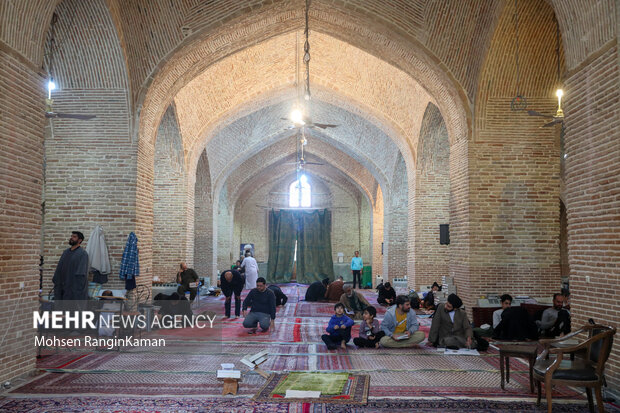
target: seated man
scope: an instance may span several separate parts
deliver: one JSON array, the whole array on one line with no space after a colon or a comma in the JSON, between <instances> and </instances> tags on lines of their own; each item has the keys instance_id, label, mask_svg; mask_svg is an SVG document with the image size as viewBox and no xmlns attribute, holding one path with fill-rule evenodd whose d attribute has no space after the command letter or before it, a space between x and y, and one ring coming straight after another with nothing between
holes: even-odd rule
<instances>
[{"instance_id":1,"label":"seated man","mask_svg":"<svg viewBox=\"0 0 620 413\"><path fill-rule=\"evenodd\" d=\"M380 305L389 306L393 305L396 298L395 290L391 286L390 282L386 282L379 290L377 301Z\"/></svg>"},{"instance_id":2,"label":"seated man","mask_svg":"<svg viewBox=\"0 0 620 413\"><path fill-rule=\"evenodd\" d=\"M276 314L276 301L274 293L266 287L266 280L262 277L256 278L256 288L253 288L243 302L243 316L245 317L243 321L243 326L249 329L248 334L255 334L259 323L263 332L268 331L269 327L275 322ZM252 307L250 313L246 315L246 311L248 307Z\"/></svg>"},{"instance_id":3,"label":"seated man","mask_svg":"<svg viewBox=\"0 0 620 413\"><path fill-rule=\"evenodd\" d=\"M509 294L505 294L500 297L501 305L501 309L499 309L493 312L493 316L492 329L496 329L499 324L500 323L502 318L502 314L507 308L511 307L512 302L512 298Z\"/></svg>"},{"instance_id":4,"label":"seated man","mask_svg":"<svg viewBox=\"0 0 620 413\"><path fill-rule=\"evenodd\" d=\"M192 269L188 268L185 263L180 263L180 270L177 274L177 283L182 284L177 288L177 293L182 296L188 291L190 292L190 301L193 301L196 297L199 278L196 272Z\"/></svg>"},{"instance_id":5,"label":"seated man","mask_svg":"<svg viewBox=\"0 0 620 413\"><path fill-rule=\"evenodd\" d=\"M118 313L120 309L120 305L115 299L111 290L106 290L101 293L101 310L107 310L109 311L102 312L99 316L99 323L98 332L99 336L113 336L115 331L112 321L115 313Z\"/></svg>"},{"instance_id":6,"label":"seated man","mask_svg":"<svg viewBox=\"0 0 620 413\"><path fill-rule=\"evenodd\" d=\"M425 337L424 332L418 331L419 325L415 312L411 310L409 297L404 295L396 296L395 305L388 308L381 324L381 329L386 335L380 339L380 344L384 347L399 348L408 347L412 347L423 341Z\"/></svg>"},{"instance_id":7,"label":"seated man","mask_svg":"<svg viewBox=\"0 0 620 413\"><path fill-rule=\"evenodd\" d=\"M329 285L329 278L326 278L321 281L316 281L309 286L306 292L305 297L305 301L309 301L313 302L320 301L324 300L325 294L327 290L327 286Z\"/></svg>"},{"instance_id":8,"label":"seated man","mask_svg":"<svg viewBox=\"0 0 620 413\"><path fill-rule=\"evenodd\" d=\"M436 301L437 301L435 296L437 292L441 291L441 286L436 282L434 282L432 286L430 291L426 292L424 295L424 300L422 304L423 308L427 310L435 310L436 308Z\"/></svg>"},{"instance_id":9,"label":"seated man","mask_svg":"<svg viewBox=\"0 0 620 413\"><path fill-rule=\"evenodd\" d=\"M324 334L321 338L329 350L335 349L340 345L342 349L346 349L346 343L351 339L351 329L354 324L353 320L344 314L345 309L343 303L335 303L334 310L335 314L331 317L326 330L328 334Z\"/></svg>"},{"instance_id":10,"label":"seated man","mask_svg":"<svg viewBox=\"0 0 620 413\"><path fill-rule=\"evenodd\" d=\"M177 315L192 318L193 314L190 303L185 297L180 295L176 291L170 295L159 293L154 297L155 305L161 307L158 312L158 316L162 317L167 315L173 317Z\"/></svg>"},{"instance_id":11,"label":"seated man","mask_svg":"<svg viewBox=\"0 0 620 413\"><path fill-rule=\"evenodd\" d=\"M285 305L288 300L288 298L277 285L271 285L267 287L274 293L276 300L276 305L277 307Z\"/></svg>"},{"instance_id":12,"label":"seated man","mask_svg":"<svg viewBox=\"0 0 620 413\"><path fill-rule=\"evenodd\" d=\"M552 338L569 333L571 329L571 323L570 314L567 310L563 308L564 300L564 296L557 292L553 297L553 307L544 310L541 320L537 320L536 323L540 331L541 336Z\"/></svg>"},{"instance_id":13,"label":"seated man","mask_svg":"<svg viewBox=\"0 0 620 413\"><path fill-rule=\"evenodd\" d=\"M370 305L363 295L355 291L350 285L344 286L344 292L340 298L340 302L344 305L346 313L355 319L362 319L364 309Z\"/></svg>"},{"instance_id":14,"label":"seated man","mask_svg":"<svg viewBox=\"0 0 620 413\"><path fill-rule=\"evenodd\" d=\"M336 280L328 285L325 295L326 300L330 302L336 302L340 300L340 298L344 292L344 284L343 277L339 276Z\"/></svg>"},{"instance_id":15,"label":"seated man","mask_svg":"<svg viewBox=\"0 0 620 413\"><path fill-rule=\"evenodd\" d=\"M473 332L465 310L460 308L463 304L461 299L455 294L449 294L447 303L439 305L434 315L428 339L429 343L435 346L444 347L455 349L460 348L476 348L476 343L473 337Z\"/></svg>"}]
</instances>

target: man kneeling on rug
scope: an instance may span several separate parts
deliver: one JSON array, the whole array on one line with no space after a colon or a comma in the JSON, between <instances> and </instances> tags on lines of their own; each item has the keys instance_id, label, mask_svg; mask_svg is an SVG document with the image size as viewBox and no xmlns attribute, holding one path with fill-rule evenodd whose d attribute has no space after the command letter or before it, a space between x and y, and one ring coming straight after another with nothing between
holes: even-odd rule
<instances>
[{"instance_id":1,"label":"man kneeling on rug","mask_svg":"<svg viewBox=\"0 0 620 413\"><path fill-rule=\"evenodd\" d=\"M411 310L410 300L408 296L400 295L396 297L395 305L388 308L381 324L381 328L386 335L380 341L381 346L385 347L396 348L412 347L424 340L425 336L424 332L418 331L419 325L415 312Z\"/></svg>"},{"instance_id":2,"label":"man kneeling on rug","mask_svg":"<svg viewBox=\"0 0 620 413\"><path fill-rule=\"evenodd\" d=\"M256 288L253 288L243 302L242 306L244 319L243 326L250 329L247 333L251 334L255 334L259 323L262 332L266 332L272 324L275 326L276 311L276 299L274 293L266 287L266 280L262 277L256 278ZM252 307L250 313L246 315L246 311L248 307Z\"/></svg>"},{"instance_id":3,"label":"man kneeling on rug","mask_svg":"<svg viewBox=\"0 0 620 413\"><path fill-rule=\"evenodd\" d=\"M337 303L334 307L335 314L331 317L326 330L328 334L325 334L321 337L329 350L336 349L340 345L342 349L346 349L346 344L351 338L351 329L354 324L353 320L345 315L344 316L345 306L341 303Z\"/></svg>"},{"instance_id":4,"label":"man kneeling on rug","mask_svg":"<svg viewBox=\"0 0 620 413\"><path fill-rule=\"evenodd\" d=\"M463 304L462 300L455 294L450 294L445 304L439 305L434 315L428 339L429 343L435 346L444 347L455 349L462 348L476 348L476 342L473 338L473 332L465 310L460 308Z\"/></svg>"}]
</instances>

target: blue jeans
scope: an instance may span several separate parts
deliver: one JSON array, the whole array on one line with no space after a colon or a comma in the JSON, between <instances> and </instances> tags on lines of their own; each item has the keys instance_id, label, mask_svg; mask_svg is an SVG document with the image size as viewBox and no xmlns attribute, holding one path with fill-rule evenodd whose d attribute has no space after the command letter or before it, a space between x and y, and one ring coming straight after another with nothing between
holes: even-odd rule
<instances>
[{"instance_id":1,"label":"blue jeans","mask_svg":"<svg viewBox=\"0 0 620 413\"><path fill-rule=\"evenodd\" d=\"M269 328L271 320L270 314L258 312L251 312L247 314L243 321L243 326L246 328L256 328L259 323L262 330L266 330Z\"/></svg>"}]
</instances>

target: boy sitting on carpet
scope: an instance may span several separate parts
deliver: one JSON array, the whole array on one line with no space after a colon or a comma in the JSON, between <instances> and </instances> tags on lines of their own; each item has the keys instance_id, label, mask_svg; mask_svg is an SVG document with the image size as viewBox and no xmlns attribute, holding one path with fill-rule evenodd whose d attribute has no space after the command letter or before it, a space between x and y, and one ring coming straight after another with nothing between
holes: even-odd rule
<instances>
[{"instance_id":1,"label":"boy sitting on carpet","mask_svg":"<svg viewBox=\"0 0 620 413\"><path fill-rule=\"evenodd\" d=\"M336 349L340 343L341 349L346 349L346 343L351 339L351 327L355 324L353 320L345 315L344 314L345 309L343 303L337 303L334 307L335 314L331 318L326 329L328 334L325 334L321 337L329 350Z\"/></svg>"},{"instance_id":2,"label":"boy sitting on carpet","mask_svg":"<svg viewBox=\"0 0 620 413\"><path fill-rule=\"evenodd\" d=\"M354 343L357 347L361 348L365 347L370 348L379 348L379 341L385 334L381 329L379 321L375 319L376 315L376 308L372 306L367 306L363 313L363 320L359 330L359 337L354 338Z\"/></svg>"}]
</instances>

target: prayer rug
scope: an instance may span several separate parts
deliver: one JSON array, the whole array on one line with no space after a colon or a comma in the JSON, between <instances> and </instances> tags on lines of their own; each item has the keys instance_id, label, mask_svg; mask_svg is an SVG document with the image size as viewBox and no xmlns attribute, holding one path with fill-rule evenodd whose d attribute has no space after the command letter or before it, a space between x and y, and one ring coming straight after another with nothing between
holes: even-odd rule
<instances>
[{"instance_id":1,"label":"prayer rug","mask_svg":"<svg viewBox=\"0 0 620 413\"><path fill-rule=\"evenodd\" d=\"M368 399L370 376L358 374L347 374L342 390L339 394L322 394L318 399L312 399L311 403L323 403L346 404L354 405L355 404L366 404ZM286 383L292 373L286 373L284 374L272 374L264 385L252 399L256 401L271 402L275 400L279 402L289 402L296 403L301 400L296 399L288 399L284 398L284 393L277 393L276 390L285 392L286 388ZM308 373L312 375L317 373Z\"/></svg>"},{"instance_id":2,"label":"prayer rug","mask_svg":"<svg viewBox=\"0 0 620 413\"><path fill-rule=\"evenodd\" d=\"M272 396L276 394L284 395L287 390L314 391L318 391L326 395L340 395L348 379L348 373L317 373L299 372L297 371L289 373L283 378L272 392Z\"/></svg>"},{"instance_id":3,"label":"prayer rug","mask_svg":"<svg viewBox=\"0 0 620 413\"><path fill-rule=\"evenodd\" d=\"M246 397L135 397L85 396L77 397L16 398L0 398L0 411L16 413L61 413L68 413L90 411L123 413L148 412L168 413L187 412L234 413L390 413L398 412L450 413L481 412L490 413L521 412L541 412L547 408L537 407L533 401L518 401L437 399L423 400L370 399L366 405L357 405L295 402L289 403L255 401ZM587 404L583 402L572 402L568 403L553 403L553 410L557 413L579 413L588 411ZM619 413L620 408L606 402L605 406L607 413Z\"/></svg>"}]
</instances>

